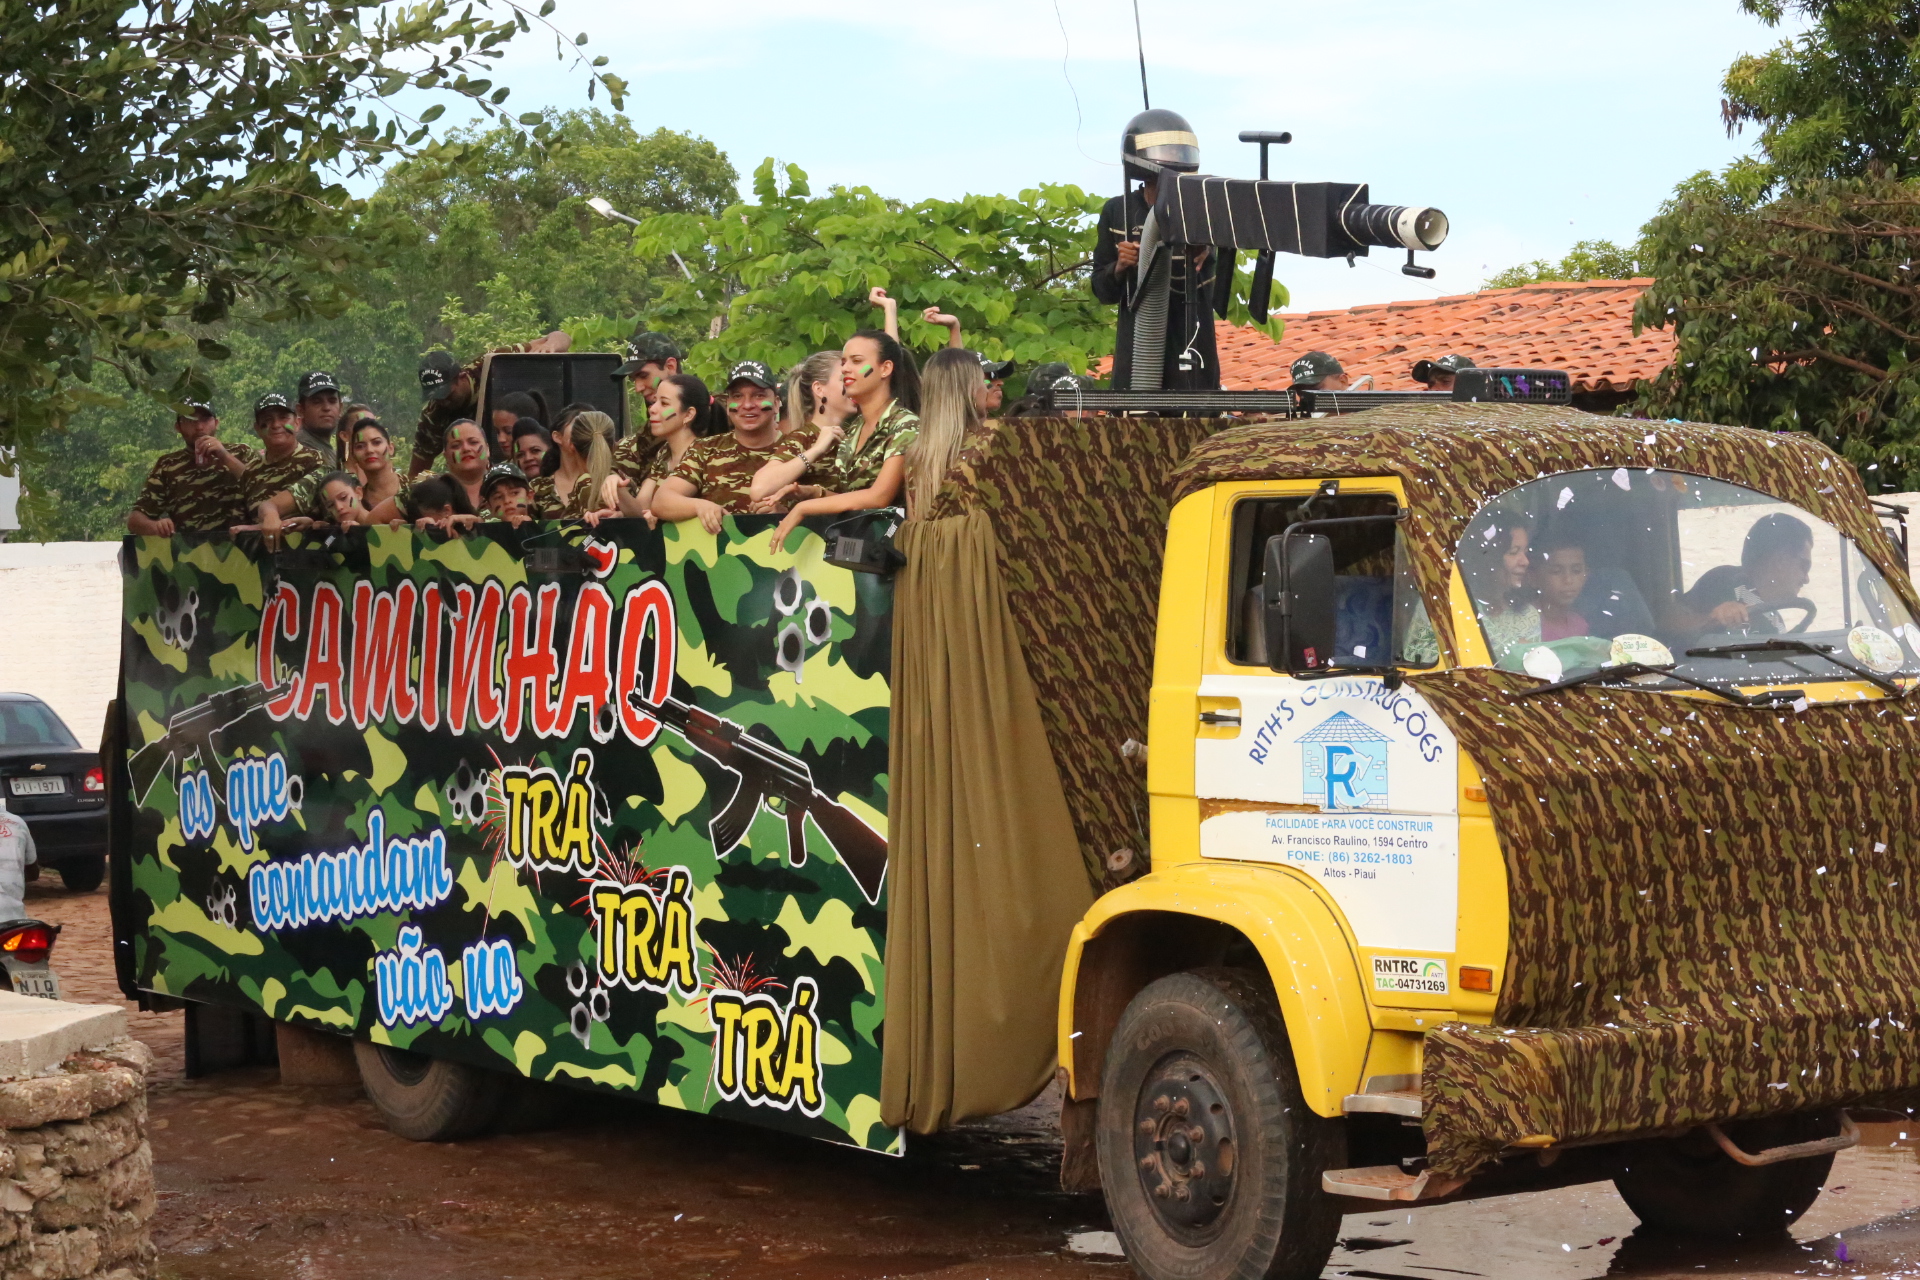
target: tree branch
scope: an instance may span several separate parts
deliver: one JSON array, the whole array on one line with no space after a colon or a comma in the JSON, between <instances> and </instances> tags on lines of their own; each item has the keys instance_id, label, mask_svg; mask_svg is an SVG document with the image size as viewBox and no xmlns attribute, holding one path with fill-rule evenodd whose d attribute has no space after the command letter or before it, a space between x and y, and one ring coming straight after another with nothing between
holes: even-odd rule
<instances>
[{"instance_id":1,"label":"tree branch","mask_svg":"<svg viewBox=\"0 0 1920 1280\"><path fill-rule=\"evenodd\" d=\"M1792 363L1810 359L1820 359L1850 368L1884 382L1891 376L1889 372L1868 363L1815 346L1811 346L1794 351L1769 353L1759 364Z\"/></svg>"}]
</instances>

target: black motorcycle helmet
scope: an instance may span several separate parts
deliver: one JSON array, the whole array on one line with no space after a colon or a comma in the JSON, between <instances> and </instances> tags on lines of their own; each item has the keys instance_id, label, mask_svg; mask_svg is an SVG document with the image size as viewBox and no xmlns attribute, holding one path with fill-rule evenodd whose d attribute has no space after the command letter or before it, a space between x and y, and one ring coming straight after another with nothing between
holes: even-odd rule
<instances>
[{"instance_id":1,"label":"black motorcycle helmet","mask_svg":"<svg viewBox=\"0 0 1920 1280\"><path fill-rule=\"evenodd\" d=\"M1155 178L1163 171L1197 172L1200 161L1198 142L1188 122L1176 112L1163 109L1150 109L1135 115L1124 130L1122 146L1123 166L1129 175L1143 180Z\"/></svg>"}]
</instances>

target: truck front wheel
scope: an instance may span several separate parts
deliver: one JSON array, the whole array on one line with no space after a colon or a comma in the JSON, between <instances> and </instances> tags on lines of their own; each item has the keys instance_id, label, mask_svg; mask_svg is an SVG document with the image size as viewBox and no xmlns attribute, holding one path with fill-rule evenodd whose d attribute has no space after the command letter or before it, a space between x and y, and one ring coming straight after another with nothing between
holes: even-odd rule
<instances>
[{"instance_id":1,"label":"truck front wheel","mask_svg":"<svg viewBox=\"0 0 1920 1280\"><path fill-rule=\"evenodd\" d=\"M1715 1237L1776 1235L1796 1221L1818 1198L1833 1163L1832 1153L1756 1167L1735 1162L1701 1129L1676 1139L1638 1144L1626 1154L1626 1167L1614 1180L1618 1193L1647 1229L1657 1232ZM1727 1126L1728 1136L1748 1151L1828 1137L1839 1132L1839 1119L1835 1113L1803 1113Z\"/></svg>"},{"instance_id":2,"label":"truck front wheel","mask_svg":"<svg viewBox=\"0 0 1920 1280\"><path fill-rule=\"evenodd\" d=\"M1283 1021L1272 995L1254 974L1237 969L1206 969L1166 976L1145 987L1129 1004L1117 1024L1102 1077L1095 1142L1103 1190L1115 1229L1130 1261L1148 1280L1291 1280L1319 1276L1337 1239L1341 1215L1319 1186L1323 1170L1338 1166L1344 1144L1339 1122L1313 1115L1303 1101Z\"/></svg>"},{"instance_id":3,"label":"truck front wheel","mask_svg":"<svg viewBox=\"0 0 1920 1280\"><path fill-rule=\"evenodd\" d=\"M416 1141L451 1141L472 1136L486 1128L500 1110L508 1082L504 1075L387 1046L357 1040L354 1045L356 1063L366 1094L392 1133Z\"/></svg>"}]
</instances>

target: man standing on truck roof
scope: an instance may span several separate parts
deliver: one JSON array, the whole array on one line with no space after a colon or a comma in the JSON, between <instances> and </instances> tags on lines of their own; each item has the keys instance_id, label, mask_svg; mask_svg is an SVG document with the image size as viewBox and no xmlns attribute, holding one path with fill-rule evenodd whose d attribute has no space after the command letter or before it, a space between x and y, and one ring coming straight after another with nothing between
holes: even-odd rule
<instances>
[{"instance_id":1,"label":"man standing on truck roof","mask_svg":"<svg viewBox=\"0 0 1920 1280\"><path fill-rule=\"evenodd\" d=\"M310 371L299 379L297 391L298 444L321 455L337 465L340 459L340 451L336 443L336 429L341 416L342 402L338 382L329 371Z\"/></svg>"},{"instance_id":2,"label":"man standing on truck roof","mask_svg":"<svg viewBox=\"0 0 1920 1280\"><path fill-rule=\"evenodd\" d=\"M1216 283L1214 255L1204 246L1159 249L1168 256L1164 282L1151 261L1145 281L1137 276L1143 230L1163 172L1196 173L1200 158L1197 140L1185 118L1161 108L1136 114L1123 134L1122 157L1128 192L1108 200L1101 213L1092 264L1092 291L1099 301L1119 307L1111 386L1117 390L1137 389L1134 371L1134 338L1137 319L1164 304L1165 342L1163 375L1156 389L1218 389L1219 367L1211 305ZM1132 188L1133 178L1144 182L1137 191Z\"/></svg>"},{"instance_id":3,"label":"man standing on truck roof","mask_svg":"<svg viewBox=\"0 0 1920 1280\"><path fill-rule=\"evenodd\" d=\"M444 450L447 428L455 422L477 416L480 374L485 356L462 367L448 351L436 350L425 356L418 374L424 400L411 450L407 474L412 476L428 469ZM490 350L488 355L526 353L563 353L570 348L570 335L557 329L530 342Z\"/></svg>"},{"instance_id":4,"label":"man standing on truck roof","mask_svg":"<svg viewBox=\"0 0 1920 1280\"><path fill-rule=\"evenodd\" d=\"M189 414L177 417L174 425L185 447L162 455L153 464L126 522L130 532L138 536L170 537L178 531L224 530L249 519L241 473L256 455L247 445L226 446L217 438L219 420L209 404L189 402Z\"/></svg>"}]
</instances>

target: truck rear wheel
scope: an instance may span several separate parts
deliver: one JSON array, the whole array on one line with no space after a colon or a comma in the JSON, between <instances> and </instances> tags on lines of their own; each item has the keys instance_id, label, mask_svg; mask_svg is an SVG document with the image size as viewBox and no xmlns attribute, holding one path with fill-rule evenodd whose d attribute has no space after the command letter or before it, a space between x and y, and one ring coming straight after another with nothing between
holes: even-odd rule
<instances>
[{"instance_id":1,"label":"truck rear wheel","mask_svg":"<svg viewBox=\"0 0 1920 1280\"><path fill-rule=\"evenodd\" d=\"M1755 1167L1739 1164L1726 1155L1703 1129L1675 1139L1640 1144L1630 1155L1627 1169L1613 1180L1620 1195L1646 1228L1657 1232L1713 1237L1778 1235L1798 1219L1817 1199L1834 1162L1832 1154ZM1835 1135L1840 1129L1837 1115L1813 1112L1725 1126L1730 1138L1748 1152Z\"/></svg>"},{"instance_id":2,"label":"truck rear wheel","mask_svg":"<svg viewBox=\"0 0 1920 1280\"><path fill-rule=\"evenodd\" d=\"M1253 973L1231 969L1207 969L1171 975L1146 986L1128 1005L1116 1028L1101 1081L1095 1144L1103 1190L1115 1230L1131 1263L1150 1280L1301 1280L1320 1275L1336 1241L1341 1215L1320 1187L1323 1170L1338 1165L1344 1143L1339 1123L1313 1114L1303 1101L1284 1025L1273 997Z\"/></svg>"},{"instance_id":3,"label":"truck rear wheel","mask_svg":"<svg viewBox=\"0 0 1920 1280\"><path fill-rule=\"evenodd\" d=\"M355 1041L355 1060L366 1094L392 1133L416 1141L451 1141L472 1136L486 1128L499 1112L508 1082L504 1076L473 1067L387 1046Z\"/></svg>"}]
</instances>

